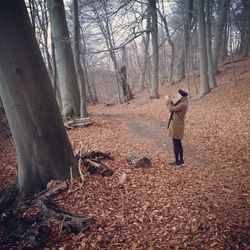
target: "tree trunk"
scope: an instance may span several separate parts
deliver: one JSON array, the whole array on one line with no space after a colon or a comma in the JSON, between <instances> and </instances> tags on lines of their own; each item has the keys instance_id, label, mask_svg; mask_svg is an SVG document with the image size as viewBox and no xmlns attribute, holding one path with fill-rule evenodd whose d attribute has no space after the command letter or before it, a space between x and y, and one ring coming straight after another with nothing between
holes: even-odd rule
<instances>
[{"instance_id":1,"label":"tree trunk","mask_svg":"<svg viewBox=\"0 0 250 250\"><path fill-rule=\"evenodd\" d=\"M158 70L159 60L158 41L158 30L157 17L156 0L148 0L149 2L149 11L151 15L152 19L151 29L152 43L152 69L151 88L151 98L159 98L158 87Z\"/></svg>"},{"instance_id":2,"label":"tree trunk","mask_svg":"<svg viewBox=\"0 0 250 250\"><path fill-rule=\"evenodd\" d=\"M230 1L231 0L221 0L221 6L219 15L218 20L216 26L215 35L213 44L212 48L212 52L214 67L214 72L217 73L218 69L218 65L219 57L222 41L222 37L224 28L227 18L227 12Z\"/></svg>"},{"instance_id":3,"label":"tree trunk","mask_svg":"<svg viewBox=\"0 0 250 250\"><path fill-rule=\"evenodd\" d=\"M210 1L208 0L206 0L206 39L207 53L208 65L208 69L209 85L211 89L215 88L217 85L216 78L215 78L213 62L212 58L211 41L211 24L210 7Z\"/></svg>"},{"instance_id":4,"label":"tree trunk","mask_svg":"<svg viewBox=\"0 0 250 250\"><path fill-rule=\"evenodd\" d=\"M80 32L79 27L78 8L78 0L73 0L73 4L74 22L74 59L77 77L78 86L80 94L80 118L84 118L88 116L87 110L86 95L86 87L83 68L82 68L80 60L80 36L79 38Z\"/></svg>"},{"instance_id":5,"label":"tree trunk","mask_svg":"<svg viewBox=\"0 0 250 250\"><path fill-rule=\"evenodd\" d=\"M163 23L164 24L164 28L166 32L167 37L167 41L171 49L171 57L169 73L169 81L171 85L173 82L173 77L174 63L175 49L174 44L171 38L168 27L168 24L165 16L159 11L160 16ZM162 1L163 3L163 0Z\"/></svg>"},{"instance_id":6,"label":"tree trunk","mask_svg":"<svg viewBox=\"0 0 250 250\"><path fill-rule=\"evenodd\" d=\"M130 87L128 83L127 72L127 55L126 48L127 47L123 46L122 51L122 66L120 67L119 74L119 79L120 79L123 90L125 101L128 101L133 98Z\"/></svg>"},{"instance_id":7,"label":"tree trunk","mask_svg":"<svg viewBox=\"0 0 250 250\"><path fill-rule=\"evenodd\" d=\"M92 84L93 92L93 100L95 104L98 103L99 103L98 95L96 87L95 76L94 72L93 71L91 72L90 70L90 75Z\"/></svg>"},{"instance_id":8,"label":"tree trunk","mask_svg":"<svg viewBox=\"0 0 250 250\"><path fill-rule=\"evenodd\" d=\"M198 17L198 21L199 27L198 31L199 35L199 47L200 63L199 61L200 67L200 76L201 80L200 89L200 97L204 96L206 94L210 91L208 78L208 74L207 70L208 66L207 54L206 41L205 21L204 6L204 2L199 0L198 2L197 0Z\"/></svg>"},{"instance_id":9,"label":"tree trunk","mask_svg":"<svg viewBox=\"0 0 250 250\"><path fill-rule=\"evenodd\" d=\"M94 102L90 86L88 77L87 74L87 71L85 65L84 67L84 72L86 72L85 75L86 76L85 79L86 93L87 99L90 103L94 103Z\"/></svg>"},{"instance_id":10,"label":"tree trunk","mask_svg":"<svg viewBox=\"0 0 250 250\"><path fill-rule=\"evenodd\" d=\"M24 1L8 0L10 1L0 1L0 23L5 24L0 26L0 48L1 52L0 63L0 90L4 106L13 137L17 155L18 167L18 176L17 180L18 194L19 198L27 197L38 193L45 188L49 181L59 179L67 179L70 175L70 166L74 167L75 165L73 153L61 117L60 112L53 93L51 82L32 29Z\"/></svg>"},{"instance_id":11,"label":"tree trunk","mask_svg":"<svg viewBox=\"0 0 250 250\"><path fill-rule=\"evenodd\" d=\"M191 26L191 21L193 14L192 15L193 7L193 0L185 0L183 3L183 33L181 50L178 57L175 70L174 81L176 83L180 82L185 76L185 57L187 57L187 53L189 46L190 39L189 32L190 34L189 30Z\"/></svg>"},{"instance_id":12,"label":"tree trunk","mask_svg":"<svg viewBox=\"0 0 250 250\"><path fill-rule=\"evenodd\" d=\"M47 0L48 4L49 12L50 16L52 33L55 49L56 62L62 102L62 113L63 117L72 116L80 116L80 100L76 74L73 55L70 40L65 14L63 0Z\"/></svg>"},{"instance_id":13,"label":"tree trunk","mask_svg":"<svg viewBox=\"0 0 250 250\"><path fill-rule=\"evenodd\" d=\"M222 60L222 61L226 59L228 55L228 44L229 30L230 28L228 22L226 22L223 33L222 42L221 48L220 52L221 50L220 56L220 60Z\"/></svg>"},{"instance_id":14,"label":"tree trunk","mask_svg":"<svg viewBox=\"0 0 250 250\"><path fill-rule=\"evenodd\" d=\"M51 38L51 42L52 58L52 62L53 68L52 66L53 71L52 76L52 84L54 91L54 93L56 97L57 102L59 106L60 110L62 110L62 102L61 97L60 90L58 86L58 76L56 64L55 53L54 43L52 37Z\"/></svg>"},{"instance_id":15,"label":"tree trunk","mask_svg":"<svg viewBox=\"0 0 250 250\"><path fill-rule=\"evenodd\" d=\"M146 30L147 30L146 34L146 38L144 39L143 39L145 47L143 58L142 72L141 72L139 81L140 91L143 91L145 87L145 85L146 73L149 59L148 56L149 43L150 35L150 27L151 25L149 12L147 18Z\"/></svg>"}]
</instances>

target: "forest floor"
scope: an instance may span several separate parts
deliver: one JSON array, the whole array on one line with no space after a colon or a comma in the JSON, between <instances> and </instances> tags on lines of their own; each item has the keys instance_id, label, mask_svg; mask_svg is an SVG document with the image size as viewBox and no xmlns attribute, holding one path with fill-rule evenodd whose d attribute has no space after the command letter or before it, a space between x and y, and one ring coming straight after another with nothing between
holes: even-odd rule
<instances>
[{"instance_id":1,"label":"forest floor","mask_svg":"<svg viewBox=\"0 0 250 250\"><path fill-rule=\"evenodd\" d=\"M220 72L217 77L218 88L199 100L193 84L190 88L192 97L189 101L189 109L187 114L184 144L186 167L174 168L168 164L173 160L172 145L166 127L169 115L163 98L167 94L175 98L178 88L188 88L185 82L171 86L163 85L160 89L161 99L148 99L149 93L140 94L128 103L111 106L98 105L89 107L90 116L94 121L94 126L70 130L68 134L74 148L82 141L86 152L96 149L113 153L114 160L105 161L107 165L115 171L112 177L103 177L96 175L86 175L84 187L70 194L68 193L80 185L80 178L75 178L66 193L59 194L56 199L58 204L64 209L85 217L95 218L95 222L88 231L75 235L64 232L59 234L60 224L56 225L50 238L46 245L48 248L63 249L223 249L250 249L250 167L249 163L250 129L250 59L235 63L237 87L234 85L232 68L230 64L221 65ZM1 137L0 142L0 164L1 176L0 197L16 179L16 161L12 139ZM126 158L130 153L148 157L153 162L150 168L135 168L127 163ZM122 188L117 184L122 173L127 173L127 179Z\"/></svg>"}]
</instances>

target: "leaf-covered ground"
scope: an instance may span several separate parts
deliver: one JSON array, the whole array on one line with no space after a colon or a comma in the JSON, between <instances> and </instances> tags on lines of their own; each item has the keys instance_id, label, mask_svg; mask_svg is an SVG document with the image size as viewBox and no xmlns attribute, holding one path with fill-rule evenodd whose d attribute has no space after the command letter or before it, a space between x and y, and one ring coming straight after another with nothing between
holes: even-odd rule
<instances>
[{"instance_id":1,"label":"leaf-covered ground","mask_svg":"<svg viewBox=\"0 0 250 250\"><path fill-rule=\"evenodd\" d=\"M68 192L60 195L56 199L59 205L65 209L83 216L95 218L95 222L87 232L83 232L77 235L70 235L63 232L59 235L60 225L54 225L53 232L47 244L48 248L77 249L249 249L250 245L250 166L249 162L250 98L250 60L235 63L237 86L234 86L233 73L230 64L222 65L217 78L219 84L218 88L208 95L200 99L196 96L194 85L191 86L191 97L186 123L186 130L184 144L186 166L182 168L174 168L167 164L173 160L171 142L167 135L166 124L169 116L164 103L164 95L169 94L174 98L179 88L187 88L187 83L182 83L171 86L162 86L160 90L161 98L156 100L150 100L147 93L137 96L127 104L111 106L98 105L89 108L90 116L95 122L93 126L71 130L68 134L74 148L82 141L86 152L95 149L111 152L115 159L105 163L115 171L113 177L103 177L95 175L86 175L84 187L77 191L69 193L80 185L80 178L76 178L70 186ZM10 138L6 139L0 138L0 158L1 178L0 196L15 181L16 167L16 160L13 145ZM131 153L149 157L152 162L152 167L144 169L135 169L126 163L126 156ZM122 189L118 184L119 178L125 171L127 179Z\"/></svg>"}]
</instances>

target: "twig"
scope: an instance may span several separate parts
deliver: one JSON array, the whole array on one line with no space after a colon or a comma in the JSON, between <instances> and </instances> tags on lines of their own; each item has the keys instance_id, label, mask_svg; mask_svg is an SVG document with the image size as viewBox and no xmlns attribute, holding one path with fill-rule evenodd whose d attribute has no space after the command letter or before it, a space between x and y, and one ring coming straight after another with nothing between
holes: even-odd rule
<instances>
[{"instance_id":1,"label":"twig","mask_svg":"<svg viewBox=\"0 0 250 250\"><path fill-rule=\"evenodd\" d=\"M66 216L63 217L60 227L59 236L60 238L61 235L63 226Z\"/></svg>"},{"instance_id":2,"label":"twig","mask_svg":"<svg viewBox=\"0 0 250 250\"><path fill-rule=\"evenodd\" d=\"M81 170L82 155L82 151L83 147L82 141L80 141L80 145L79 158L80 156L78 164L78 169L82 182L80 188L84 185L84 176Z\"/></svg>"},{"instance_id":3,"label":"twig","mask_svg":"<svg viewBox=\"0 0 250 250\"><path fill-rule=\"evenodd\" d=\"M71 165L70 168L70 179L72 185L73 180L72 167Z\"/></svg>"}]
</instances>

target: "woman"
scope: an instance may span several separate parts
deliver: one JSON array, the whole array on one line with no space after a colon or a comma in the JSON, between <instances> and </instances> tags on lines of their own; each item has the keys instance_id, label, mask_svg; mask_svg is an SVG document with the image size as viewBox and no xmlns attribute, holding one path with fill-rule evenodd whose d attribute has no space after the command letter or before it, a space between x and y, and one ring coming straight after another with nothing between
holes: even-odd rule
<instances>
[{"instance_id":1,"label":"woman","mask_svg":"<svg viewBox=\"0 0 250 250\"><path fill-rule=\"evenodd\" d=\"M171 137L172 137L174 152L175 157L175 161L169 165L180 166L184 164L183 153L183 149L181 140L183 139L184 135L184 123L185 117L188 107L188 93L184 90L181 89L177 91L178 101L175 103L171 100L169 96L165 96L166 102L166 104L170 113L171 113L170 118L168 123L169 135Z\"/></svg>"}]
</instances>

